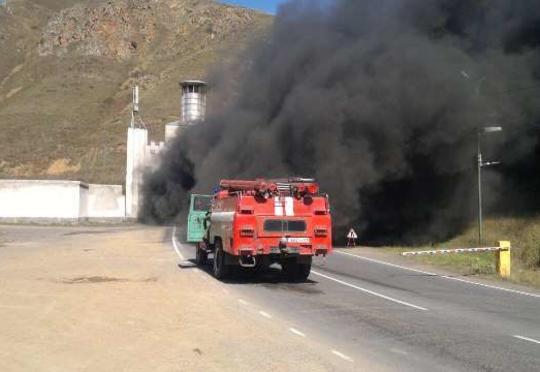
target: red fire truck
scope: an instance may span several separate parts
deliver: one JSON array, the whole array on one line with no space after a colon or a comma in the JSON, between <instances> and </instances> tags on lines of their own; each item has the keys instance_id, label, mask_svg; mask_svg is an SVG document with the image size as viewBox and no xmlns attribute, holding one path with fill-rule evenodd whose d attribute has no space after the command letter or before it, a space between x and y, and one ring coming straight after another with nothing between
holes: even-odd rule
<instances>
[{"instance_id":1,"label":"red fire truck","mask_svg":"<svg viewBox=\"0 0 540 372\"><path fill-rule=\"evenodd\" d=\"M196 246L196 259L198 264L205 264L209 253L214 255L213 272L216 278L223 279L230 275L234 266L256 269L278 262L281 266L283 271L290 279L303 280L309 277L313 256L326 256L332 252L332 230L329 200L327 195L320 193L318 184L312 179L293 178L284 180L267 180L259 179L251 181L237 180L221 180L219 190L213 197L210 209L204 222L206 234Z\"/></svg>"}]
</instances>

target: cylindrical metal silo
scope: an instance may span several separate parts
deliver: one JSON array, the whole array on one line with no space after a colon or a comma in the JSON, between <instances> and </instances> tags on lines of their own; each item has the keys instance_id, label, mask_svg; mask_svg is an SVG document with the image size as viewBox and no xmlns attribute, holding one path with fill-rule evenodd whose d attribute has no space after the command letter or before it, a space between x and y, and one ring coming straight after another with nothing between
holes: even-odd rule
<instances>
[{"instance_id":1,"label":"cylindrical metal silo","mask_svg":"<svg viewBox=\"0 0 540 372\"><path fill-rule=\"evenodd\" d=\"M186 124L192 124L198 121L204 120L206 112L206 102L207 86L206 82L198 80L185 80L180 83L182 91L181 102L181 123Z\"/></svg>"}]
</instances>

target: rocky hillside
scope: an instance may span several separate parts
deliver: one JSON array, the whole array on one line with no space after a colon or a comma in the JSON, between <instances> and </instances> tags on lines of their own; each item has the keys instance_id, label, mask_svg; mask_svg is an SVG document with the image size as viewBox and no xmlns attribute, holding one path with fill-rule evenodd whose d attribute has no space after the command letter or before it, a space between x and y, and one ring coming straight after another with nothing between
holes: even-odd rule
<instances>
[{"instance_id":1,"label":"rocky hillside","mask_svg":"<svg viewBox=\"0 0 540 372\"><path fill-rule=\"evenodd\" d=\"M0 54L0 170L0 177L49 178L81 179L88 182L122 183L125 158L125 132L129 119L130 88L135 82L142 87L142 105L144 117L154 139L162 138L164 124L178 117L179 80L187 77L204 78L210 65L219 60L229 58L255 38L263 36L272 21L271 17L247 9L219 4L211 0L112 0L106 1L86 0L11 0L5 9L0 8L0 50L9 52Z\"/></svg>"}]
</instances>

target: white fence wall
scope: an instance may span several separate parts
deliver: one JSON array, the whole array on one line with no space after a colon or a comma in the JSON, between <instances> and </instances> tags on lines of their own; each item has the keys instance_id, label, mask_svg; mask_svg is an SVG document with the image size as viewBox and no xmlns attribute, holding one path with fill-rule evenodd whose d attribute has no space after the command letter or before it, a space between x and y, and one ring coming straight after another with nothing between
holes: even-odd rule
<instances>
[{"instance_id":1,"label":"white fence wall","mask_svg":"<svg viewBox=\"0 0 540 372\"><path fill-rule=\"evenodd\" d=\"M11 220L15 221L24 220L61 220L110 219L125 219L125 198L122 193L122 186L110 185L88 185L79 181L21 180L0 180L0 220Z\"/></svg>"},{"instance_id":2,"label":"white fence wall","mask_svg":"<svg viewBox=\"0 0 540 372\"><path fill-rule=\"evenodd\" d=\"M78 181L56 181L12 180L0 180L0 218L39 218L62 219L79 219L81 212L81 189L87 189L87 186Z\"/></svg>"},{"instance_id":3,"label":"white fence wall","mask_svg":"<svg viewBox=\"0 0 540 372\"><path fill-rule=\"evenodd\" d=\"M88 207L87 213L87 217L92 218L125 218L125 197L123 193L121 185L98 185L90 184L88 191L88 199L87 203Z\"/></svg>"}]
</instances>

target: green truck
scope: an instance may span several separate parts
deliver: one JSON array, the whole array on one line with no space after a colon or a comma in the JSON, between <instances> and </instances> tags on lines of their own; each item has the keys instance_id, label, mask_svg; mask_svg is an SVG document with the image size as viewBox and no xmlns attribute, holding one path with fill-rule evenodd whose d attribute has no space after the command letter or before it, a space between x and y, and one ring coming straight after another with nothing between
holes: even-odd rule
<instances>
[{"instance_id":1,"label":"green truck","mask_svg":"<svg viewBox=\"0 0 540 372\"><path fill-rule=\"evenodd\" d=\"M192 194L191 197L188 219L187 234L187 242L192 243L198 243L202 241L206 231L204 221L208 212L210 211L213 196L209 195Z\"/></svg>"}]
</instances>

